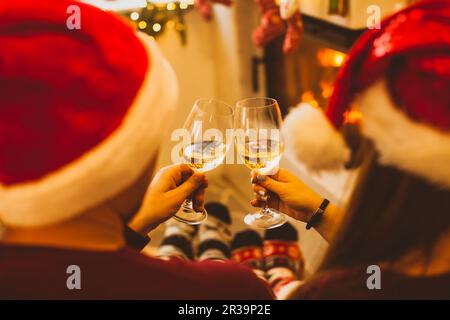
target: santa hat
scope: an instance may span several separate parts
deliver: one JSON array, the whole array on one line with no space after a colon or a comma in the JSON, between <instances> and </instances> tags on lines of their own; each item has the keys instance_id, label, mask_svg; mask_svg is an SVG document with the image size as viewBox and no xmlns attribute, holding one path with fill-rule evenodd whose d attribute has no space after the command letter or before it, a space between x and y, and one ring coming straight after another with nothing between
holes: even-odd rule
<instances>
[{"instance_id":1,"label":"santa hat","mask_svg":"<svg viewBox=\"0 0 450 320\"><path fill-rule=\"evenodd\" d=\"M334 91L325 114L305 103L292 110L286 119L284 129L286 136L291 137L287 142L287 154L299 160L313 170L344 168L345 163L350 160L351 152L339 131L345 126L345 117L353 104L362 115L361 134L373 142L379 156L379 161L384 165L391 165L450 189L450 2L446 0L425 0L417 3L397 13L384 21L380 30L373 30L366 32L351 50L337 78Z\"/></svg>"},{"instance_id":2,"label":"santa hat","mask_svg":"<svg viewBox=\"0 0 450 320\"><path fill-rule=\"evenodd\" d=\"M0 221L9 226L30 227L56 223L70 218L116 194L134 182L157 152L159 143L175 106L178 93L177 82L173 71L155 43L146 35L138 34L121 18L81 2L61 0L1 0L0 6ZM74 11L68 10L73 4L79 7L81 15L81 29L69 30L66 21Z\"/></svg>"}]
</instances>

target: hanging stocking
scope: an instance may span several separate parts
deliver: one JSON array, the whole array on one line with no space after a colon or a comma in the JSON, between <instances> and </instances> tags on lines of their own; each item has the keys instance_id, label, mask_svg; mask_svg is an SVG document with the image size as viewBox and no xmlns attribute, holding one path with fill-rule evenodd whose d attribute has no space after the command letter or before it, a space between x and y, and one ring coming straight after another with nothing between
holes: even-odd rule
<instances>
[{"instance_id":1,"label":"hanging stocking","mask_svg":"<svg viewBox=\"0 0 450 320\"><path fill-rule=\"evenodd\" d=\"M286 29L286 25L282 18L281 20L279 9L274 0L256 0L256 2L260 8L262 16L260 25L253 33L253 42L258 46L263 47L265 46L279 36L285 33Z\"/></svg>"},{"instance_id":2,"label":"hanging stocking","mask_svg":"<svg viewBox=\"0 0 450 320\"><path fill-rule=\"evenodd\" d=\"M285 39L283 45L283 50L286 55L290 54L296 51L300 47L301 41L303 34L303 26L300 12L296 12L288 21L288 28Z\"/></svg>"},{"instance_id":3,"label":"hanging stocking","mask_svg":"<svg viewBox=\"0 0 450 320\"><path fill-rule=\"evenodd\" d=\"M303 27L301 18L299 0L281 0L280 5L280 16L288 22L288 28L287 32L283 46L283 50L285 54L289 54L296 51L300 45L303 32Z\"/></svg>"}]
</instances>

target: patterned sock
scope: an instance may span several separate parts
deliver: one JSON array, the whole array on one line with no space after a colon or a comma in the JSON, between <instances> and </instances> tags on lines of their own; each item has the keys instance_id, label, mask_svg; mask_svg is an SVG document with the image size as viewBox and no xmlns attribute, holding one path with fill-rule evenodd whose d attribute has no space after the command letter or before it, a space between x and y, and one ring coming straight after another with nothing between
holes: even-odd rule
<instances>
[{"instance_id":1,"label":"patterned sock","mask_svg":"<svg viewBox=\"0 0 450 320\"><path fill-rule=\"evenodd\" d=\"M208 219L200 226L199 233L199 243L197 249L198 261L211 260L226 260L230 258L230 253L231 233L229 229L231 222L230 214L227 207L219 203L209 203L204 206L208 214Z\"/></svg>"},{"instance_id":2,"label":"patterned sock","mask_svg":"<svg viewBox=\"0 0 450 320\"><path fill-rule=\"evenodd\" d=\"M263 246L263 252L267 279L274 292L277 297L284 296L286 289L298 282L302 277L304 268L304 264L302 254L298 245L298 232L291 224L287 223L279 228L267 230L265 234Z\"/></svg>"},{"instance_id":3,"label":"patterned sock","mask_svg":"<svg viewBox=\"0 0 450 320\"><path fill-rule=\"evenodd\" d=\"M158 250L158 257L163 258L170 258L175 257L179 258L183 260L193 260L194 256L193 252L192 243L193 238L195 237L198 231L198 227L186 224L178 221L174 219L170 219L170 220L166 222L166 228L163 240Z\"/></svg>"},{"instance_id":4,"label":"patterned sock","mask_svg":"<svg viewBox=\"0 0 450 320\"><path fill-rule=\"evenodd\" d=\"M232 242L232 259L237 262L249 266L253 270L256 275L265 281L265 271L263 255L263 244L261 236L255 231L251 230L247 230L236 234Z\"/></svg>"}]
</instances>

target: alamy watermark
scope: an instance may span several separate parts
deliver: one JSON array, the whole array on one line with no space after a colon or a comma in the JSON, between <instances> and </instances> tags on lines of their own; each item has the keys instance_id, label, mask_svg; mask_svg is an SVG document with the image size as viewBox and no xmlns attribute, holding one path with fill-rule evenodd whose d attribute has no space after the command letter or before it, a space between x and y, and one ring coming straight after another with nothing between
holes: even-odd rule
<instances>
[{"instance_id":1,"label":"alamy watermark","mask_svg":"<svg viewBox=\"0 0 450 320\"><path fill-rule=\"evenodd\" d=\"M81 10L79 6L75 5L70 5L69 7L68 5L66 12L69 16L66 21L66 27L70 30L80 30L81 28Z\"/></svg>"},{"instance_id":2,"label":"alamy watermark","mask_svg":"<svg viewBox=\"0 0 450 320\"><path fill-rule=\"evenodd\" d=\"M369 276L366 281L367 288L370 290L381 290L381 268L377 265L370 265L369 267L368 265L366 272Z\"/></svg>"},{"instance_id":3,"label":"alamy watermark","mask_svg":"<svg viewBox=\"0 0 450 320\"><path fill-rule=\"evenodd\" d=\"M366 12L369 16L367 20L367 28L370 30L377 29L375 30L380 30L381 28L381 21L382 15L380 6L376 5L370 5L369 7L368 5Z\"/></svg>"},{"instance_id":4,"label":"alamy watermark","mask_svg":"<svg viewBox=\"0 0 450 320\"><path fill-rule=\"evenodd\" d=\"M77 265L69 265L66 270L66 273L69 274L69 275L66 281L66 285L67 289L72 290L81 290L81 268Z\"/></svg>"}]
</instances>

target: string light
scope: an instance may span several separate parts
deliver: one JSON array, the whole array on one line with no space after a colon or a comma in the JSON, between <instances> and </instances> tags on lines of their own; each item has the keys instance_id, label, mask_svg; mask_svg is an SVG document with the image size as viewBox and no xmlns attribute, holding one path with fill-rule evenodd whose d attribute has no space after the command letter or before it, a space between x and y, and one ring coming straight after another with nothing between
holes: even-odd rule
<instances>
[{"instance_id":1,"label":"string light","mask_svg":"<svg viewBox=\"0 0 450 320\"><path fill-rule=\"evenodd\" d=\"M145 29L146 29L147 25L147 22L145 21L140 21L138 25L138 28L142 30Z\"/></svg>"},{"instance_id":2,"label":"string light","mask_svg":"<svg viewBox=\"0 0 450 320\"><path fill-rule=\"evenodd\" d=\"M156 38L162 34L166 30L173 30L179 34L182 43L185 44L187 39L186 34L186 28L183 15L192 9L195 2L195 0L142 0L145 2L145 6L141 9L137 8L137 7L123 14L133 23L136 28L143 31L152 37Z\"/></svg>"},{"instance_id":3,"label":"string light","mask_svg":"<svg viewBox=\"0 0 450 320\"><path fill-rule=\"evenodd\" d=\"M167 8L170 12L171 11L176 9L176 4L173 2L167 4Z\"/></svg>"},{"instance_id":4,"label":"string light","mask_svg":"<svg viewBox=\"0 0 450 320\"><path fill-rule=\"evenodd\" d=\"M187 36L184 15L192 9L196 0L107 0L83 0L83 2L87 2L104 10L116 12L131 21L134 27L145 32L154 39L162 34L167 29L172 30L179 34L181 43L185 44L187 40Z\"/></svg>"},{"instance_id":5,"label":"string light","mask_svg":"<svg viewBox=\"0 0 450 320\"><path fill-rule=\"evenodd\" d=\"M130 15L131 20L136 21L138 20L140 15L139 14L138 12L132 12Z\"/></svg>"},{"instance_id":6,"label":"string light","mask_svg":"<svg viewBox=\"0 0 450 320\"><path fill-rule=\"evenodd\" d=\"M155 23L152 28L154 32L158 32L160 31L162 27L161 24L157 23Z\"/></svg>"}]
</instances>

